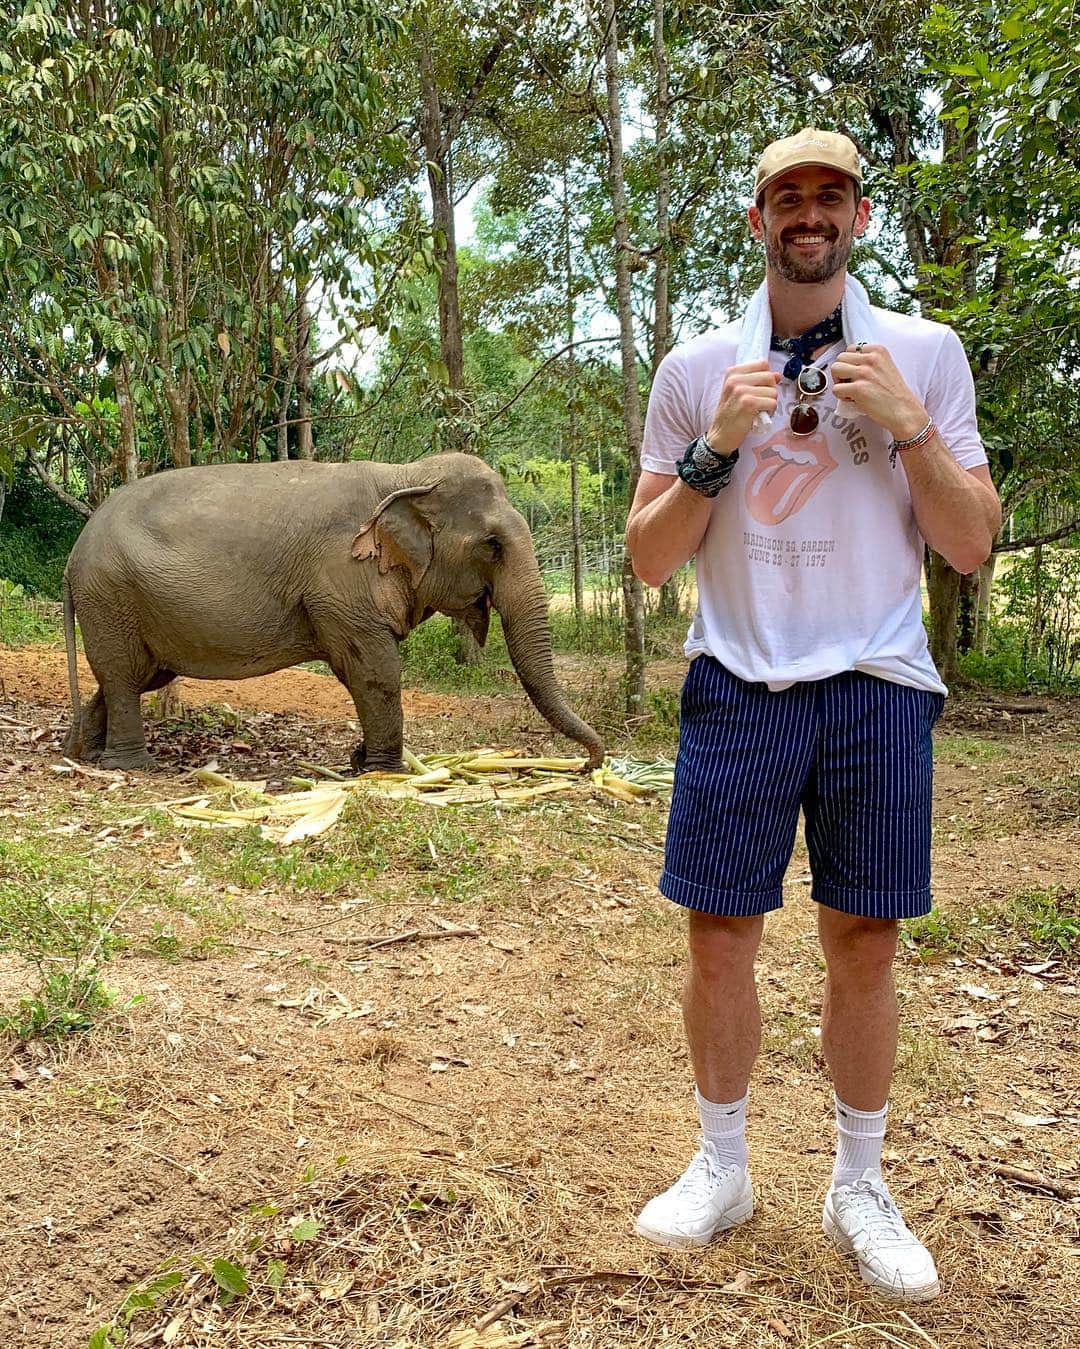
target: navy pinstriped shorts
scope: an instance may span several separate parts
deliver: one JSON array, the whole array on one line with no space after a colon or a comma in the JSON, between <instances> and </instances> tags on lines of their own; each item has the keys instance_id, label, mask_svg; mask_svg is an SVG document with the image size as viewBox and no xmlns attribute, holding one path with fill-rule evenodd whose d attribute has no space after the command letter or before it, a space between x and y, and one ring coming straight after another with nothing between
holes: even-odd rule
<instances>
[{"instance_id":1,"label":"navy pinstriped shorts","mask_svg":"<svg viewBox=\"0 0 1080 1349\"><path fill-rule=\"evenodd\" d=\"M800 806L804 813L815 901L853 915L894 919L920 916L930 911L930 843L932 775L931 730L942 710L945 695L904 686L856 671L771 692L765 684L741 681L714 659L703 654L692 661L682 692L679 746L660 891L684 907L722 916L753 916L781 906L783 877L794 845Z\"/></svg>"}]
</instances>

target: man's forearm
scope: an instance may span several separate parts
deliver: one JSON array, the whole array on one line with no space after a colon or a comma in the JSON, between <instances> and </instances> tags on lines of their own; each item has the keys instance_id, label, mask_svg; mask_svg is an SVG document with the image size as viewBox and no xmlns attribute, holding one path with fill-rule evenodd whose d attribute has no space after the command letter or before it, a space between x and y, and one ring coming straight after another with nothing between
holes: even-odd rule
<instances>
[{"instance_id":1,"label":"man's forearm","mask_svg":"<svg viewBox=\"0 0 1080 1349\"><path fill-rule=\"evenodd\" d=\"M679 478L674 478L670 486L659 495L633 512L627 524L626 543L636 573L647 585L659 587L682 565L696 554L709 522L713 500L687 487Z\"/></svg>"},{"instance_id":2,"label":"man's forearm","mask_svg":"<svg viewBox=\"0 0 1080 1349\"><path fill-rule=\"evenodd\" d=\"M907 476L914 514L924 540L956 570L966 574L974 571L988 557L1001 522L1000 506L994 489L958 463L936 433L925 446L900 453L899 457Z\"/></svg>"}]
</instances>

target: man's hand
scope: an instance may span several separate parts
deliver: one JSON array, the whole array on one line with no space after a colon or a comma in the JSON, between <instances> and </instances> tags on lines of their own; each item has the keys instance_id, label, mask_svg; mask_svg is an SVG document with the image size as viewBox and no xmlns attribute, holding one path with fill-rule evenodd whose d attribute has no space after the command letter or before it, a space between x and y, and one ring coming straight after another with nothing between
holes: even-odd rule
<instances>
[{"instance_id":1,"label":"man's hand","mask_svg":"<svg viewBox=\"0 0 1080 1349\"><path fill-rule=\"evenodd\" d=\"M758 361L730 367L725 378L723 389L706 436L707 443L720 456L730 455L749 434L755 417L761 412L770 417L775 413L777 402L777 386L782 376L769 370L768 361Z\"/></svg>"},{"instance_id":2,"label":"man's hand","mask_svg":"<svg viewBox=\"0 0 1080 1349\"><path fill-rule=\"evenodd\" d=\"M905 382L886 347L876 344L861 343L856 346L849 346L832 364L834 392L839 401L853 406L889 432L894 439L902 440L917 436L929 420L927 411Z\"/></svg>"}]
</instances>

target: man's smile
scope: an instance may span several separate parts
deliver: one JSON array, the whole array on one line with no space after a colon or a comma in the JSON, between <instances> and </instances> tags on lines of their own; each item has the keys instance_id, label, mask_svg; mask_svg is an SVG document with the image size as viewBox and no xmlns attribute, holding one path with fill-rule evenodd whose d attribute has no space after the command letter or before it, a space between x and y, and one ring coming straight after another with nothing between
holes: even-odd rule
<instances>
[{"instance_id":1,"label":"man's smile","mask_svg":"<svg viewBox=\"0 0 1080 1349\"><path fill-rule=\"evenodd\" d=\"M793 244L799 247L808 247L822 245L833 241L836 236L832 234L816 233L789 234L784 238L785 243Z\"/></svg>"}]
</instances>

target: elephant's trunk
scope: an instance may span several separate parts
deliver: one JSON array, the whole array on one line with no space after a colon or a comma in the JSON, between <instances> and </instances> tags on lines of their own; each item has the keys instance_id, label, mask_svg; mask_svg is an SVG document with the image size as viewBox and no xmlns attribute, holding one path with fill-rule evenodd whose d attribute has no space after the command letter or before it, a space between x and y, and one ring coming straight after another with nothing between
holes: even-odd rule
<instances>
[{"instance_id":1,"label":"elephant's trunk","mask_svg":"<svg viewBox=\"0 0 1080 1349\"><path fill-rule=\"evenodd\" d=\"M547 599L530 545L527 562L509 560L496 584L492 598L494 606L500 615L510 656L518 677L535 707L557 731L580 744L587 750L589 768L600 766L604 756L603 742L595 730L573 712L555 676L547 611Z\"/></svg>"}]
</instances>

